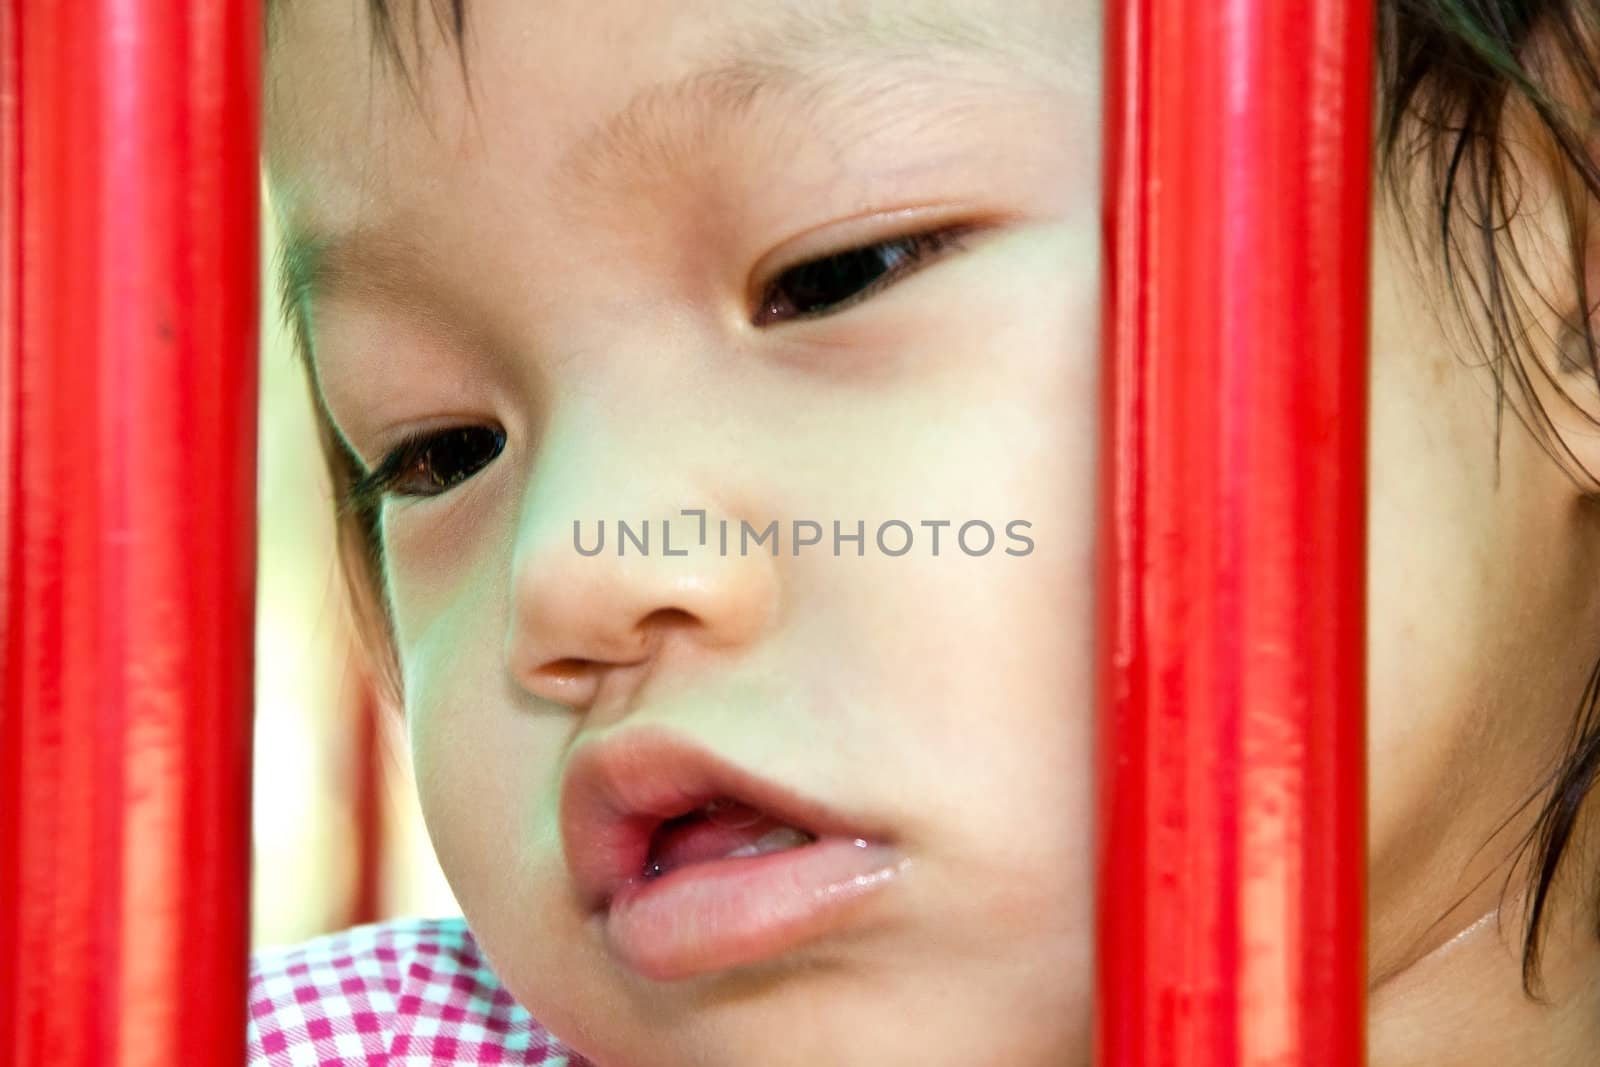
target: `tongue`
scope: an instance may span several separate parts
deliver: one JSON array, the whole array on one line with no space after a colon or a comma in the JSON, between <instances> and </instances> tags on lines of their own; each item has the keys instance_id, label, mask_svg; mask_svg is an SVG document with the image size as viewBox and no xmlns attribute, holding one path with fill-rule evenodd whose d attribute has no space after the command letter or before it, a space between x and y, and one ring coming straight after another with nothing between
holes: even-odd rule
<instances>
[{"instance_id":1,"label":"tongue","mask_svg":"<svg viewBox=\"0 0 1600 1067\"><path fill-rule=\"evenodd\" d=\"M664 823L655 833L646 870L647 877L656 877L688 865L730 858L731 852L752 855L805 843L810 837L754 809L732 802L718 803L714 816L704 809Z\"/></svg>"}]
</instances>

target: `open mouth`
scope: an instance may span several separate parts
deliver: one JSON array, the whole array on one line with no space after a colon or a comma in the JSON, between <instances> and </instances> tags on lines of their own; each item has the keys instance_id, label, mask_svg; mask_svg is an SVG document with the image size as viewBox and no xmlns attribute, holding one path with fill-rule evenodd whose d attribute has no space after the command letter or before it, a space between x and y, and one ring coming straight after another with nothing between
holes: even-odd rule
<instances>
[{"instance_id":1,"label":"open mouth","mask_svg":"<svg viewBox=\"0 0 1600 1067\"><path fill-rule=\"evenodd\" d=\"M572 755L561 787L560 828L567 865L581 899L613 957L637 974L655 980L681 979L769 959L875 915L871 902L907 868L907 858L883 830L844 817L819 803L656 728L631 728L583 743Z\"/></svg>"},{"instance_id":2,"label":"open mouth","mask_svg":"<svg viewBox=\"0 0 1600 1067\"><path fill-rule=\"evenodd\" d=\"M589 907L602 912L619 893L646 882L659 883L692 867L728 866L837 839L885 841L881 831L843 818L815 800L793 792L657 729L637 729L588 742L575 752L564 779L560 804L560 827L570 870Z\"/></svg>"},{"instance_id":3,"label":"open mouth","mask_svg":"<svg viewBox=\"0 0 1600 1067\"><path fill-rule=\"evenodd\" d=\"M815 835L731 798L719 797L686 814L663 821L652 834L641 878L654 879L691 865L759 856L801 847L817 840Z\"/></svg>"}]
</instances>

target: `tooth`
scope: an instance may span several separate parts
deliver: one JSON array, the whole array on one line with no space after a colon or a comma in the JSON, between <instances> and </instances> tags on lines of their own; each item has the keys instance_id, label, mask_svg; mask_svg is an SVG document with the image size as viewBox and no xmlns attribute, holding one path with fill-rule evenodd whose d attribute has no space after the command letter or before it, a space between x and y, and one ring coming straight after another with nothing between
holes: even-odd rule
<instances>
[{"instance_id":1,"label":"tooth","mask_svg":"<svg viewBox=\"0 0 1600 1067\"><path fill-rule=\"evenodd\" d=\"M750 857L797 847L810 843L814 840L812 835L792 827L783 826L769 831L754 842L740 847L728 853L724 859Z\"/></svg>"}]
</instances>

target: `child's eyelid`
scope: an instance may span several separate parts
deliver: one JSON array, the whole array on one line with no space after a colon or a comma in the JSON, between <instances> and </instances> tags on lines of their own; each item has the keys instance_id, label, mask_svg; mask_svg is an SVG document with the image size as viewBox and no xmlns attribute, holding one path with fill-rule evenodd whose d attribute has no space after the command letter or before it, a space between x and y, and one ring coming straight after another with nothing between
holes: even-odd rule
<instances>
[{"instance_id":1,"label":"child's eyelid","mask_svg":"<svg viewBox=\"0 0 1600 1067\"><path fill-rule=\"evenodd\" d=\"M408 447L414 447L443 432L480 426L503 431L505 427L498 417L485 411L475 411L469 409L414 418L387 424L387 428L373 432L362 442L363 448L354 452L367 471L377 470L388 459ZM368 455L374 457L371 465L365 461Z\"/></svg>"},{"instance_id":2,"label":"child's eyelid","mask_svg":"<svg viewBox=\"0 0 1600 1067\"><path fill-rule=\"evenodd\" d=\"M503 446L508 433L497 421L478 418L455 417L430 420L424 424L407 428L397 439L392 437L377 450L377 460L369 466L357 457L364 469L345 493L348 506L363 507L374 506L382 501L400 481L424 448L452 430L475 429L490 429L498 435Z\"/></svg>"},{"instance_id":3,"label":"child's eyelid","mask_svg":"<svg viewBox=\"0 0 1600 1067\"><path fill-rule=\"evenodd\" d=\"M746 305L754 305L773 282L788 270L829 256L923 235L948 231L972 233L1000 223L992 212L985 214L961 205L936 205L875 212L818 226L785 241L761 257L752 267L746 286Z\"/></svg>"},{"instance_id":4,"label":"child's eyelid","mask_svg":"<svg viewBox=\"0 0 1600 1067\"><path fill-rule=\"evenodd\" d=\"M365 469L346 492L348 504L360 508L368 508L380 501L398 479L410 457L428 437L427 431L412 431L396 443L384 449L375 463Z\"/></svg>"},{"instance_id":5,"label":"child's eyelid","mask_svg":"<svg viewBox=\"0 0 1600 1067\"><path fill-rule=\"evenodd\" d=\"M958 228L949 228L876 243L881 246L900 245L902 254L898 261L861 288L839 300L814 309L799 310L787 315L774 315L770 307L758 307L752 318L753 325L764 327L781 323L830 317L872 299L884 290L929 267L949 254L967 248L965 239L972 231Z\"/></svg>"}]
</instances>

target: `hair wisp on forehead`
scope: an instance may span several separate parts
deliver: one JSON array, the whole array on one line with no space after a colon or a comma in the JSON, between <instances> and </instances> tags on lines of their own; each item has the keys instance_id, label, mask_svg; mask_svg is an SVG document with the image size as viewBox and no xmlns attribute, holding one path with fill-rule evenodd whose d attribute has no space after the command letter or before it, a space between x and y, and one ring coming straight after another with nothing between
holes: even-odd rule
<instances>
[{"instance_id":1,"label":"hair wisp on forehead","mask_svg":"<svg viewBox=\"0 0 1600 1067\"><path fill-rule=\"evenodd\" d=\"M375 66L394 70L414 101L420 102L418 83L420 74L426 69L428 54L426 35L433 35L452 45L463 79L467 77L468 24L465 0L357 0L365 9ZM294 6L296 0L266 0L265 22L267 45L271 48L275 19Z\"/></svg>"}]
</instances>

